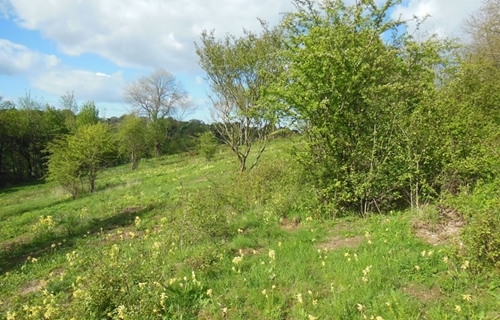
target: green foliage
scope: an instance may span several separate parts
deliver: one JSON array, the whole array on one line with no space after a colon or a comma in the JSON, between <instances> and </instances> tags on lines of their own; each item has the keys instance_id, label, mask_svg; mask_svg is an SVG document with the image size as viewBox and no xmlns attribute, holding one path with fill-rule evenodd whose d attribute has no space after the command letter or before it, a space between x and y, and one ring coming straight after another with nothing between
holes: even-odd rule
<instances>
[{"instance_id":1,"label":"green foliage","mask_svg":"<svg viewBox=\"0 0 500 320\"><path fill-rule=\"evenodd\" d=\"M167 140L166 131L167 126L165 119L158 119L154 121L149 121L147 127L147 141L149 141L152 146L153 154L156 158L162 154L162 150L165 145Z\"/></svg>"},{"instance_id":2,"label":"green foliage","mask_svg":"<svg viewBox=\"0 0 500 320\"><path fill-rule=\"evenodd\" d=\"M113 161L116 154L116 149L115 142L108 126L101 123L91 125L86 125L78 128L74 135L68 135L50 144L47 149L51 155L48 162L48 177L49 181L55 181L62 185L74 197L81 192L83 180L87 179L90 193L95 190L95 181L99 172L109 165Z\"/></svg>"},{"instance_id":3,"label":"green foliage","mask_svg":"<svg viewBox=\"0 0 500 320\"><path fill-rule=\"evenodd\" d=\"M7 181L28 181L41 178L46 172L46 162L44 149L50 141L62 134L67 133L67 129L64 122L64 118L61 112L32 98L29 94L19 100L19 109L14 108L14 104L9 108L0 110L0 172L1 180L0 185Z\"/></svg>"},{"instance_id":4,"label":"green foliage","mask_svg":"<svg viewBox=\"0 0 500 320\"><path fill-rule=\"evenodd\" d=\"M315 186L318 199L328 215L356 211L363 215L369 212L379 212L408 206L419 207L446 192L455 192L462 186L472 186L478 179L493 177L496 166L491 152L494 128L492 120L496 105L493 99L483 99L485 91L498 92L491 68L470 68L453 55L453 44L431 37L423 41L416 41L409 33L399 31L404 21L386 19L387 13L399 1L388 1L379 8L371 1L362 1L348 7L341 1L324 1L320 9L297 0L298 12L287 15L284 20L286 48L281 54L288 67L282 78L271 88L277 103L282 103L284 111L300 121L309 141L298 148L296 154L304 169L304 178Z\"/></svg>"},{"instance_id":5,"label":"green foliage","mask_svg":"<svg viewBox=\"0 0 500 320\"><path fill-rule=\"evenodd\" d=\"M266 141L267 135L273 131L276 120L275 110L265 100L263 96L264 90L276 77L279 72L279 64L274 56L280 44L280 34L278 29L272 30L265 29L260 35L245 30L243 36L239 37L228 35L223 39L216 39L214 31L210 32L204 31L201 36L201 44L196 46L196 52L200 59L199 64L207 74L208 83L212 92L211 100L212 106L213 127L217 133L220 141L229 146L239 160L239 172L245 171L247 167L246 161L249 156L255 136L262 140ZM256 152L257 156L250 169L256 165L266 145L266 143Z\"/></svg>"},{"instance_id":6,"label":"green foliage","mask_svg":"<svg viewBox=\"0 0 500 320\"><path fill-rule=\"evenodd\" d=\"M197 278L194 272L177 277L173 274L162 272L156 274L148 272L152 266L160 267L161 261L158 257L163 251L163 243L143 241L148 247L141 252L128 249L119 243L104 248L99 255L92 255L89 262L97 266L92 275L87 277L79 277L74 281L71 289L73 293L73 302L70 309L73 314L84 314L93 319L109 318L116 319L132 318L137 319L172 318L180 313L191 319L195 317L199 309L207 303L206 287ZM142 259L130 259L135 252ZM152 257L153 261L146 263L143 257ZM99 263L103 258L107 261L106 265Z\"/></svg>"},{"instance_id":7,"label":"green foliage","mask_svg":"<svg viewBox=\"0 0 500 320\"><path fill-rule=\"evenodd\" d=\"M181 250L187 246L195 244L204 241L214 241L227 238L231 233L229 226L233 209L231 203L222 197L218 197L216 191L212 188L208 188L204 190L198 190L194 192L187 192L179 197L176 203L174 214L171 217L169 224L173 226L172 231L172 237L178 241Z\"/></svg>"},{"instance_id":8,"label":"green foliage","mask_svg":"<svg viewBox=\"0 0 500 320\"><path fill-rule=\"evenodd\" d=\"M500 88L498 83L500 72L487 63L471 61L463 61L459 68L444 88L441 89L431 109L435 120L429 119L429 125L437 126L433 130L436 137L431 146L439 153L433 160L441 162L442 168L438 181L442 186L442 190L453 194L458 192L461 187L473 187L476 181L480 179L491 179L497 174L500 164L497 151L499 146L497 138L499 121L495 111L499 107L496 93Z\"/></svg>"},{"instance_id":9,"label":"green foliage","mask_svg":"<svg viewBox=\"0 0 500 320\"><path fill-rule=\"evenodd\" d=\"M88 125L94 125L98 123L99 121L99 111L95 105L93 101L89 101L82 105L82 106L80 110L76 116L76 128L77 128Z\"/></svg>"},{"instance_id":10,"label":"green foliage","mask_svg":"<svg viewBox=\"0 0 500 320\"><path fill-rule=\"evenodd\" d=\"M207 132L204 132L198 136L198 150L199 154L203 155L207 161L211 161L213 158L217 150L218 144L214 134L210 131L205 131Z\"/></svg>"},{"instance_id":11,"label":"green foliage","mask_svg":"<svg viewBox=\"0 0 500 320\"><path fill-rule=\"evenodd\" d=\"M139 161L147 152L147 128L144 120L134 115L127 115L122 120L118 128L117 134L119 143L119 149L120 153L129 157L131 167L131 171L137 168Z\"/></svg>"},{"instance_id":12,"label":"green foliage","mask_svg":"<svg viewBox=\"0 0 500 320\"><path fill-rule=\"evenodd\" d=\"M464 243L467 256L474 262L474 266L481 271L486 266L493 266L500 270L500 196L500 182L497 178L494 182L478 185L472 194L464 192L448 199L447 204L455 208L465 217L467 224L462 233L462 239Z\"/></svg>"}]
</instances>

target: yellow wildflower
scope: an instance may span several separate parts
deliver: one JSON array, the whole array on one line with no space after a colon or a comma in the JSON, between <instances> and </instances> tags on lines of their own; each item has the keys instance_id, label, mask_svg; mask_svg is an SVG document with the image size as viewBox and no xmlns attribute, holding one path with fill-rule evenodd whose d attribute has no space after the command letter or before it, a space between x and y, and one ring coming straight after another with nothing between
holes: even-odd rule
<instances>
[{"instance_id":1,"label":"yellow wildflower","mask_svg":"<svg viewBox=\"0 0 500 320\"><path fill-rule=\"evenodd\" d=\"M269 254L268 254L272 261L276 260L275 259L275 251L273 250L269 250Z\"/></svg>"},{"instance_id":2,"label":"yellow wildflower","mask_svg":"<svg viewBox=\"0 0 500 320\"><path fill-rule=\"evenodd\" d=\"M303 302L302 296L299 292L296 296L297 300L298 303L302 304Z\"/></svg>"},{"instance_id":3,"label":"yellow wildflower","mask_svg":"<svg viewBox=\"0 0 500 320\"><path fill-rule=\"evenodd\" d=\"M469 294L463 294L462 296L463 300L467 301L471 301L472 300L472 296Z\"/></svg>"},{"instance_id":4,"label":"yellow wildflower","mask_svg":"<svg viewBox=\"0 0 500 320\"><path fill-rule=\"evenodd\" d=\"M464 262L461 267L461 269L465 270L469 268L470 264L471 263L467 260L465 261Z\"/></svg>"}]
</instances>

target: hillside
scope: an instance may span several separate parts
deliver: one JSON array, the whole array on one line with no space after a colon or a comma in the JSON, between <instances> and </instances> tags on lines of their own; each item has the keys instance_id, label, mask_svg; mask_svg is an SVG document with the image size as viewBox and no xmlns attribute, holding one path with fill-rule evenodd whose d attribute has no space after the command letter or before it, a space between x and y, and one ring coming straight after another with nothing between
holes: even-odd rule
<instances>
[{"instance_id":1,"label":"hillside","mask_svg":"<svg viewBox=\"0 0 500 320\"><path fill-rule=\"evenodd\" d=\"M237 165L229 151L221 150L212 162L207 162L200 156L177 155L142 161L134 172L127 166L116 167L103 172L97 180L97 192L74 199L54 183L23 186L0 190L0 313L2 319L497 319L500 315L500 281L495 273L477 274L452 242L429 243L416 236L416 227L423 228L414 218L426 215L413 212L387 212L362 218L352 216L323 218L317 213L308 187L300 183L300 175L289 155L290 148L296 141L278 139L271 142L256 169L248 173L236 174ZM435 210L430 206L424 213Z\"/></svg>"}]
</instances>

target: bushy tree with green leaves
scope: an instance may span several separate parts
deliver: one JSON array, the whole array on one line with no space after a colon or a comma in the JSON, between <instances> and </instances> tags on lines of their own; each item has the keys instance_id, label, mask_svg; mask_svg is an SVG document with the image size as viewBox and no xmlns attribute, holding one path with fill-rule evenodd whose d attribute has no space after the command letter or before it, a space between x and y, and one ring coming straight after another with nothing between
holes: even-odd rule
<instances>
[{"instance_id":1,"label":"bushy tree with green leaves","mask_svg":"<svg viewBox=\"0 0 500 320\"><path fill-rule=\"evenodd\" d=\"M135 170L137 167L140 159L146 154L148 145L147 140L147 133L146 120L132 114L124 117L121 121L118 127L117 135L119 143L119 149L120 153L129 157L131 168L131 170Z\"/></svg>"},{"instance_id":2,"label":"bushy tree with green leaves","mask_svg":"<svg viewBox=\"0 0 500 320\"><path fill-rule=\"evenodd\" d=\"M33 99L28 91L25 96L20 98L17 105L9 101L1 104L0 111L0 173L1 179L0 184L14 182L27 181L41 178L46 172L46 162L44 150L49 142L60 135L67 133L67 129L64 122L64 118L61 112L40 100Z\"/></svg>"},{"instance_id":3,"label":"bushy tree with green leaves","mask_svg":"<svg viewBox=\"0 0 500 320\"><path fill-rule=\"evenodd\" d=\"M95 101L88 101L82 105L77 115L76 116L76 128L81 127L87 125L92 125L96 124L100 121L99 116L99 111L94 102Z\"/></svg>"},{"instance_id":4,"label":"bushy tree with green leaves","mask_svg":"<svg viewBox=\"0 0 500 320\"><path fill-rule=\"evenodd\" d=\"M202 155L204 156L207 161L211 161L213 158L217 150L218 144L218 143L213 132L211 131L206 131L204 132L198 136L198 152Z\"/></svg>"},{"instance_id":5,"label":"bushy tree with green leaves","mask_svg":"<svg viewBox=\"0 0 500 320\"><path fill-rule=\"evenodd\" d=\"M418 194L422 188L414 183L419 169L415 165L415 154L419 154L421 150L412 149L408 144L414 133L406 130L412 115L422 101L435 90L437 66L442 63L441 53L447 48L443 43L433 38L423 41L415 41L410 34L404 31L404 21L390 19L389 10L401 1L388 0L380 8L373 0L361 0L350 6L339 0L327 0L319 2L296 0L297 12L286 15L283 21L286 45L281 58L285 66L283 76L274 85L275 101L282 104L287 113L303 123L308 140L300 156L307 177L315 185L317 194L323 203L334 212L345 210L356 210L362 214L368 211L377 211L400 204L406 191L415 187Z\"/></svg>"},{"instance_id":6,"label":"bushy tree with green leaves","mask_svg":"<svg viewBox=\"0 0 500 320\"><path fill-rule=\"evenodd\" d=\"M256 157L249 170L255 166L266 147L266 137L272 130L276 121L276 114L271 106L264 99L265 88L276 78L281 65L277 63L276 54L281 42L280 29L266 29L258 35L246 30L243 36L239 37L228 35L223 39L217 39L213 31L211 32L204 31L201 36L201 43L196 45L196 51L199 57L199 64L206 73L206 78L211 90L211 111L213 122L213 127L224 144L228 145L238 158L240 171L247 170L247 159L251 151L254 140L259 139L263 141L262 145L256 153Z\"/></svg>"},{"instance_id":7,"label":"bushy tree with green leaves","mask_svg":"<svg viewBox=\"0 0 500 320\"><path fill-rule=\"evenodd\" d=\"M80 126L73 135L67 135L49 144L47 149L50 154L48 162L48 180L58 182L75 197L82 191L84 181L86 180L88 184L88 188L90 192L95 192L95 182L99 172L111 164L116 157L116 143L108 125L101 123L90 125Z\"/></svg>"}]
</instances>

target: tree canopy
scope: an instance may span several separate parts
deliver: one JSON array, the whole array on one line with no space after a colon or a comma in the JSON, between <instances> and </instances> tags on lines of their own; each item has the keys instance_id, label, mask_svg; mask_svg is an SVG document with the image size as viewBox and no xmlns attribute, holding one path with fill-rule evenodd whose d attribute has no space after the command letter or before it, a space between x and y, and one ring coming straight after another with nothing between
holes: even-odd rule
<instances>
[{"instance_id":1,"label":"tree canopy","mask_svg":"<svg viewBox=\"0 0 500 320\"><path fill-rule=\"evenodd\" d=\"M263 98L264 88L270 85L277 75L278 67L276 56L277 50L281 41L278 29L270 30L266 29L259 35L245 30L243 37L228 35L223 39L217 39L213 32L204 31L201 36L201 43L196 45L196 51L199 57L199 63L206 74L206 78L211 89L211 113L215 128L220 138L236 155L239 161L239 170L244 172L247 168L246 161L251 151L252 143L257 137L264 142L268 134L273 130L276 118L271 105L267 104ZM251 165L250 169L254 167L267 144L263 143L262 147L257 152L256 161Z\"/></svg>"}]
</instances>

